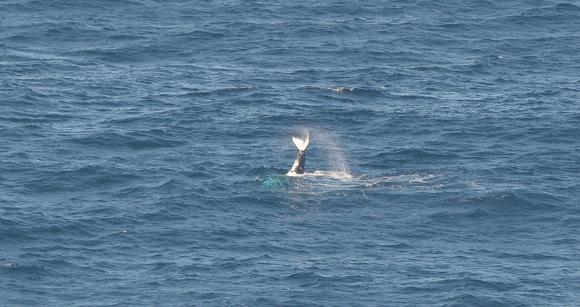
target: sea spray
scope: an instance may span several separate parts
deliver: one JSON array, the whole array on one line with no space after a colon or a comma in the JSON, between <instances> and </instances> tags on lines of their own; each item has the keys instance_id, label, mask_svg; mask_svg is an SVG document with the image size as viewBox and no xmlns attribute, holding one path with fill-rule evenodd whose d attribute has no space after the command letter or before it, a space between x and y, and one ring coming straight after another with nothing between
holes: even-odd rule
<instances>
[{"instance_id":1,"label":"sea spray","mask_svg":"<svg viewBox=\"0 0 580 307\"><path fill-rule=\"evenodd\" d=\"M338 179L349 179L353 176L350 173L350 169L339 141L331 132L323 129L311 129L316 146L321 150L326 161L326 165L330 168L325 172L318 171L315 173L323 173L331 177L335 177Z\"/></svg>"}]
</instances>

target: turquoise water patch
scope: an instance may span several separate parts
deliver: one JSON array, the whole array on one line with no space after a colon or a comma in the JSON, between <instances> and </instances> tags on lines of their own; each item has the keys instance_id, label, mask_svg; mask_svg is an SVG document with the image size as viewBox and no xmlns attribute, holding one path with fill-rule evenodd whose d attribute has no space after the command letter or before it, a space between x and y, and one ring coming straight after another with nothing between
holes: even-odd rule
<instances>
[{"instance_id":1,"label":"turquoise water patch","mask_svg":"<svg viewBox=\"0 0 580 307\"><path fill-rule=\"evenodd\" d=\"M261 185L265 188L272 189L279 189L288 186L289 182L288 178L285 176L266 176L263 180Z\"/></svg>"}]
</instances>

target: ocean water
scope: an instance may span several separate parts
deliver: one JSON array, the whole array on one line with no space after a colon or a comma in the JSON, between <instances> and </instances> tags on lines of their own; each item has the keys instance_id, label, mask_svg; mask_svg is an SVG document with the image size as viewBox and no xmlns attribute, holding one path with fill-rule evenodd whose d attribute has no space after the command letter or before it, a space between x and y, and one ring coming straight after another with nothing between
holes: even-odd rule
<instances>
[{"instance_id":1,"label":"ocean water","mask_svg":"<svg viewBox=\"0 0 580 307\"><path fill-rule=\"evenodd\" d=\"M567 0L318 1L0 0L0 306L579 306L580 294L580 2ZM286 177L297 152L290 137L303 135L308 129L313 134L304 176Z\"/></svg>"}]
</instances>

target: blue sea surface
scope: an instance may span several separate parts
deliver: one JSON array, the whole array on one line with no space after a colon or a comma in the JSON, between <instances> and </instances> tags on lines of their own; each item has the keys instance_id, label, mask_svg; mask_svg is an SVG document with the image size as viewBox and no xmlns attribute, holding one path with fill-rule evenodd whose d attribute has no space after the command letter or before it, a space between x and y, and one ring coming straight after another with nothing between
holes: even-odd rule
<instances>
[{"instance_id":1,"label":"blue sea surface","mask_svg":"<svg viewBox=\"0 0 580 307\"><path fill-rule=\"evenodd\" d=\"M576 0L401 0L197 1L175 0L0 0L0 306L580 306L580 2ZM290 138L303 136L308 130L313 134L304 176L285 176L298 153Z\"/></svg>"}]
</instances>

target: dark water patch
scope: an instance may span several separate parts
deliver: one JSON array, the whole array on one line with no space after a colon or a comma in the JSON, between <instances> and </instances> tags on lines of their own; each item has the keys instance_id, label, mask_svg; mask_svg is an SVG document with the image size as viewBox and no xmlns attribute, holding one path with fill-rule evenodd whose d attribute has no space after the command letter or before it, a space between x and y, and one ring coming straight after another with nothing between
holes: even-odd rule
<instances>
[{"instance_id":1,"label":"dark water patch","mask_svg":"<svg viewBox=\"0 0 580 307\"><path fill-rule=\"evenodd\" d=\"M192 170L183 172L182 174L187 177L193 179L210 179L215 178L215 174L212 173L210 169L202 165L201 166L197 165L192 168Z\"/></svg>"},{"instance_id":2,"label":"dark water patch","mask_svg":"<svg viewBox=\"0 0 580 307\"><path fill-rule=\"evenodd\" d=\"M197 271L212 271L213 269L217 269L225 271L236 270L240 271L254 268L260 265L273 265L273 257L266 253L259 256L246 258L236 258L230 257L222 259L211 265L204 268L201 268Z\"/></svg>"},{"instance_id":3,"label":"dark water patch","mask_svg":"<svg viewBox=\"0 0 580 307\"><path fill-rule=\"evenodd\" d=\"M475 60L469 62L461 65L456 65L450 66L450 69L455 72L461 73L472 74L480 73L482 74L491 73L494 67L502 65L503 57L494 55L495 56L488 56Z\"/></svg>"},{"instance_id":4,"label":"dark water patch","mask_svg":"<svg viewBox=\"0 0 580 307\"><path fill-rule=\"evenodd\" d=\"M77 240L93 239L102 229L98 222L91 220L86 221L80 220L69 220L64 219L50 222L46 221L40 224L30 228L30 233L36 236L58 236L64 239L70 236L73 238L70 243ZM49 250L59 249L59 247L50 247Z\"/></svg>"},{"instance_id":5,"label":"dark water patch","mask_svg":"<svg viewBox=\"0 0 580 307\"><path fill-rule=\"evenodd\" d=\"M529 261L532 261L536 263L540 261L565 261L569 260L569 259L565 257L555 256L551 254L543 253L544 254L534 253L521 253L523 254L516 253L512 253L505 252L498 254L497 257L502 258L512 258Z\"/></svg>"},{"instance_id":6,"label":"dark water patch","mask_svg":"<svg viewBox=\"0 0 580 307\"><path fill-rule=\"evenodd\" d=\"M26 242L31 240L35 237L29 233L28 228L28 224L22 221L12 218L2 218L0 221L0 237L1 241L0 245L5 244L11 244L15 242Z\"/></svg>"},{"instance_id":7,"label":"dark water patch","mask_svg":"<svg viewBox=\"0 0 580 307\"><path fill-rule=\"evenodd\" d=\"M443 152L432 150L428 150L416 148L411 148L407 149L397 149L390 152L384 152L376 154L374 156L367 158L365 162L362 165L366 167L377 167L384 168L390 165L398 165L408 163L430 163L433 161L437 161L454 160L459 158L459 156L450 152Z\"/></svg>"},{"instance_id":8,"label":"dark water patch","mask_svg":"<svg viewBox=\"0 0 580 307\"><path fill-rule=\"evenodd\" d=\"M281 280L290 281L294 283L298 283L300 287L315 287L326 286L330 284L346 284L355 285L360 283L364 283L373 282L372 278L366 276L352 275L336 276L338 275L329 275L327 276L319 274L309 272L307 273L295 273L287 276Z\"/></svg>"},{"instance_id":9,"label":"dark water patch","mask_svg":"<svg viewBox=\"0 0 580 307\"><path fill-rule=\"evenodd\" d=\"M11 123L28 124L30 125L35 124L54 123L66 121L74 118L74 116L58 112L48 112L42 113L35 111L28 112L18 111L14 111L12 112L8 112L0 117L0 122L4 121Z\"/></svg>"},{"instance_id":10,"label":"dark water patch","mask_svg":"<svg viewBox=\"0 0 580 307\"><path fill-rule=\"evenodd\" d=\"M315 273L308 272L306 273L296 273L286 276L285 279L298 282L304 284L301 286L311 286L311 283L322 282L323 282L329 278Z\"/></svg>"},{"instance_id":11,"label":"dark water patch","mask_svg":"<svg viewBox=\"0 0 580 307\"><path fill-rule=\"evenodd\" d=\"M42 265L32 264L21 264L11 263L4 266L0 266L0 270L3 271L3 275L7 277L22 279L27 280L36 280L45 278L48 276L53 276L56 272L50 268Z\"/></svg>"},{"instance_id":12,"label":"dark water patch","mask_svg":"<svg viewBox=\"0 0 580 307\"><path fill-rule=\"evenodd\" d=\"M578 16L580 13L580 7L571 3L558 3L558 4L551 6L539 8L529 9L521 13L521 16L558 16L565 15Z\"/></svg>"},{"instance_id":13,"label":"dark water patch","mask_svg":"<svg viewBox=\"0 0 580 307\"><path fill-rule=\"evenodd\" d=\"M229 87L212 88L202 89L190 89L185 93L181 94L177 96L184 97L188 97L192 98L201 97L247 97L253 94L255 94L258 89L252 86L233 86Z\"/></svg>"},{"instance_id":14,"label":"dark water patch","mask_svg":"<svg viewBox=\"0 0 580 307\"><path fill-rule=\"evenodd\" d=\"M551 28L571 22L578 18L579 12L579 7L573 4L567 3L562 3L552 6L528 9L507 17L499 17L503 21L514 27L526 26L530 29L534 29L539 27L551 27Z\"/></svg>"},{"instance_id":15,"label":"dark water patch","mask_svg":"<svg viewBox=\"0 0 580 307\"><path fill-rule=\"evenodd\" d=\"M54 24L43 24L41 28L42 28L42 32L38 33L38 38L48 37L55 40L63 42L82 39L84 43L87 41L87 37L94 37L101 33L93 27L88 27L76 22L67 21L69 22L65 22Z\"/></svg>"},{"instance_id":16,"label":"dark water patch","mask_svg":"<svg viewBox=\"0 0 580 307\"><path fill-rule=\"evenodd\" d=\"M387 244L383 243L378 243L364 242L359 245L361 249L370 249L391 250L407 250L412 248L411 246L407 244L402 242L396 243Z\"/></svg>"},{"instance_id":17,"label":"dark water patch","mask_svg":"<svg viewBox=\"0 0 580 307\"><path fill-rule=\"evenodd\" d=\"M460 203L472 206L483 207L488 212L500 213L500 212L516 214L530 214L535 211L550 210L554 210L559 208L560 198L553 195L542 193L523 190L510 190L506 191L490 192L474 197L468 197Z\"/></svg>"},{"instance_id":18,"label":"dark water patch","mask_svg":"<svg viewBox=\"0 0 580 307\"><path fill-rule=\"evenodd\" d=\"M170 222L184 221L188 220L186 216L184 216L182 212L176 212L172 210L163 208L165 209L160 209L154 212L149 212L142 215L140 219L147 221L154 222Z\"/></svg>"},{"instance_id":19,"label":"dark water patch","mask_svg":"<svg viewBox=\"0 0 580 307\"><path fill-rule=\"evenodd\" d=\"M481 26L479 24L467 22L442 22L444 23L439 23L431 25L432 26L436 28L441 28L441 30L437 31L433 31L436 33L463 33L471 31L475 32L479 30Z\"/></svg>"},{"instance_id":20,"label":"dark water patch","mask_svg":"<svg viewBox=\"0 0 580 307\"><path fill-rule=\"evenodd\" d=\"M40 172L41 177L28 179L22 184L22 188L28 193L51 193L67 191L83 190L97 188L103 188L122 185L140 177L123 168L112 165L102 164L95 164L93 165L83 165L67 169L48 169Z\"/></svg>"},{"instance_id":21,"label":"dark water patch","mask_svg":"<svg viewBox=\"0 0 580 307\"><path fill-rule=\"evenodd\" d=\"M452 73L452 71L448 66L436 65L417 65L419 66L414 66L407 69L421 73L422 72L428 73L426 72L434 72L439 74L446 75ZM407 97L411 98L416 97L413 95L407 95ZM413 73L414 76L417 73Z\"/></svg>"},{"instance_id":22,"label":"dark water patch","mask_svg":"<svg viewBox=\"0 0 580 307\"><path fill-rule=\"evenodd\" d=\"M128 148L134 150L148 150L164 148L173 148L185 144L185 141L179 139L170 133L159 129L150 129L152 130L136 131L124 133L112 132L99 132L91 134L87 136L69 139L69 141L80 144L85 146L102 148L112 150L118 150L121 148Z\"/></svg>"},{"instance_id":23,"label":"dark water patch","mask_svg":"<svg viewBox=\"0 0 580 307\"><path fill-rule=\"evenodd\" d=\"M197 40L205 40L220 39L228 36L226 33L212 31L198 30L194 30L192 31L174 34L169 36L171 38L179 40L177 41L189 42Z\"/></svg>"},{"instance_id":24,"label":"dark water patch","mask_svg":"<svg viewBox=\"0 0 580 307\"><path fill-rule=\"evenodd\" d=\"M18 221L17 219L3 218L0 217L0 227L4 228L2 229L14 228L18 228L22 226L23 225L22 222Z\"/></svg>"},{"instance_id":25,"label":"dark water patch","mask_svg":"<svg viewBox=\"0 0 580 307\"><path fill-rule=\"evenodd\" d=\"M346 33L352 30L347 26L336 25L332 26L307 26L297 27L294 33L297 37L304 38L308 39L314 37L318 38L322 35L338 35Z\"/></svg>"},{"instance_id":26,"label":"dark water patch","mask_svg":"<svg viewBox=\"0 0 580 307\"><path fill-rule=\"evenodd\" d=\"M254 236L254 233L249 230L250 229L240 228L237 228L233 229L219 229L211 232L211 236L227 238L239 239L246 238Z\"/></svg>"},{"instance_id":27,"label":"dark water patch","mask_svg":"<svg viewBox=\"0 0 580 307\"><path fill-rule=\"evenodd\" d=\"M471 221L478 221L494 218L495 215L491 213L486 210L479 208L463 211L444 211L433 213L429 215L429 219L434 223L445 223L443 224L452 223L459 223L457 222L465 223Z\"/></svg>"},{"instance_id":28,"label":"dark water patch","mask_svg":"<svg viewBox=\"0 0 580 307\"><path fill-rule=\"evenodd\" d=\"M499 281L494 281L475 278L466 277L462 278L451 278L429 283L433 286L437 288L443 289L447 287L451 287L458 290L472 290L479 289L488 290L496 292L504 292L512 290L517 288L518 286L512 283L503 282Z\"/></svg>"},{"instance_id":29,"label":"dark water patch","mask_svg":"<svg viewBox=\"0 0 580 307\"><path fill-rule=\"evenodd\" d=\"M13 3L8 3L6 7L23 12L41 12L57 10L58 11L73 11L77 10L81 7L84 9L102 9L114 7L135 6L142 6L144 1L132 0L123 0L117 1L103 0L99 0L88 3L84 3L81 5L77 0L57 0L48 2L35 0L31 1L20 1Z\"/></svg>"},{"instance_id":30,"label":"dark water patch","mask_svg":"<svg viewBox=\"0 0 580 307\"><path fill-rule=\"evenodd\" d=\"M284 174L287 170L276 168L270 166L266 166L262 165L263 166L254 166L248 169L247 174L253 176L264 176L270 174ZM283 179L281 176L279 179Z\"/></svg>"},{"instance_id":31,"label":"dark water patch","mask_svg":"<svg viewBox=\"0 0 580 307\"><path fill-rule=\"evenodd\" d=\"M114 63L121 64L142 63L146 61L157 61L161 62L166 61L173 57L181 57L186 55L190 52L180 51L173 46L142 42L141 44L132 44L125 46L108 47L104 46L96 48L84 49L80 49L64 53L66 56L79 59L86 59L95 60L101 62Z\"/></svg>"},{"instance_id":32,"label":"dark water patch","mask_svg":"<svg viewBox=\"0 0 580 307\"><path fill-rule=\"evenodd\" d=\"M290 255L299 253L301 254L305 254L309 253L300 246L296 247L292 246L288 246L279 242L258 241L250 246L243 242L241 243L237 243L236 240L232 240L218 237L219 238L212 238L213 241L218 243L222 242L226 242L233 243L236 249L238 249L243 252L254 253L258 250L261 252L273 255ZM218 249L228 250L224 245L218 244L221 246L223 246Z\"/></svg>"},{"instance_id":33,"label":"dark water patch","mask_svg":"<svg viewBox=\"0 0 580 307\"><path fill-rule=\"evenodd\" d=\"M526 303L516 301L512 299L504 298L498 298L494 296L491 297L484 295L462 294L458 294L442 301L447 305L452 306L502 306L506 305L513 306L526 306Z\"/></svg>"},{"instance_id":34,"label":"dark water patch","mask_svg":"<svg viewBox=\"0 0 580 307\"><path fill-rule=\"evenodd\" d=\"M568 215L561 217L561 219L564 224L572 226L575 225L580 222L580 215Z\"/></svg>"},{"instance_id":35,"label":"dark water patch","mask_svg":"<svg viewBox=\"0 0 580 307\"><path fill-rule=\"evenodd\" d=\"M580 242L580 240L578 239L570 238L567 238L563 239L558 239L554 241L554 243L560 245L577 246Z\"/></svg>"}]
</instances>

